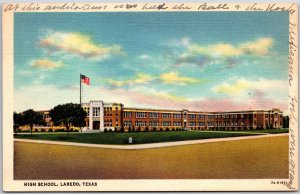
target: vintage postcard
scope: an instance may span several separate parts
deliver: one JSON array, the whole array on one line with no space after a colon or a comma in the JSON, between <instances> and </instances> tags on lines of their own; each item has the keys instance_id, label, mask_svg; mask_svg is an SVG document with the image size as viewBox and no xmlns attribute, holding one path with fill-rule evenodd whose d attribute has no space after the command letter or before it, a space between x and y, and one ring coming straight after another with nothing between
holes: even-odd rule
<instances>
[{"instance_id":1,"label":"vintage postcard","mask_svg":"<svg viewBox=\"0 0 300 194\"><path fill-rule=\"evenodd\" d=\"M298 190L298 6L292 3L180 3L106 3L2 4L3 58L3 191L293 191Z\"/></svg>"}]
</instances>

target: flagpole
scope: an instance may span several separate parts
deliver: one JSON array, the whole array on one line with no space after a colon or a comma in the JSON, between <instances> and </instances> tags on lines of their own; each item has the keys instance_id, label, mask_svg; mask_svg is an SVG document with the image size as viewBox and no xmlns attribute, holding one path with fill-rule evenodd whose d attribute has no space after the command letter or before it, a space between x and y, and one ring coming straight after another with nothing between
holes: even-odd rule
<instances>
[{"instance_id":1,"label":"flagpole","mask_svg":"<svg viewBox=\"0 0 300 194\"><path fill-rule=\"evenodd\" d=\"M81 105L81 86L82 88L81 84L82 86L81 81L81 72L80 75L80 107Z\"/></svg>"}]
</instances>

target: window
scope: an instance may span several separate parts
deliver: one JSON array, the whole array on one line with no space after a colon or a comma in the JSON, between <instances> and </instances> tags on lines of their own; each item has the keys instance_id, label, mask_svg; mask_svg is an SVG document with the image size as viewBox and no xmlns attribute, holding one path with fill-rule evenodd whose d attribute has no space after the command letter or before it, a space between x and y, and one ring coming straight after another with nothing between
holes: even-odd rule
<instances>
[{"instance_id":1,"label":"window","mask_svg":"<svg viewBox=\"0 0 300 194\"><path fill-rule=\"evenodd\" d=\"M196 122L188 122L188 125L191 126L196 126Z\"/></svg>"},{"instance_id":2,"label":"window","mask_svg":"<svg viewBox=\"0 0 300 194\"><path fill-rule=\"evenodd\" d=\"M197 118L201 119L205 119L205 115L201 114L197 116L199 117Z\"/></svg>"},{"instance_id":3,"label":"window","mask_svg":"<svg viewBox=\"0 0 300 194\"><path fill-rule=\"evenodd\" d=\"M201 126L205 126L205 122L198 122L198 125Z\"/></svg>"},{"instance_id":4,"label":"window","mask_svg":"<svg viewBox=\"0 0 300 194\"><path fill-rule=\"evenodd\" d=\"M150 121L149 124L149 126L153 126L154 127L159 126L159 122L157 121Z\"/></svg>"},{"instance_id":5,"label":"window","mask_svg":"<svg viewBox=\"0 0 300 194\"><path fill-rule=\"evenodd\" d=\"M171 114L169 113L162 113L162 118L171 118Z\"/></svg>"},{"instance_id":6,"label":"window","mask_svg":"<svg viewBox=\"0 0 300 194\"><path fill-rule=\"evenodd\" d=\"M173 126L181 126L182 125L181 122L173 122Z\"/></svg>"},{"instance_id":7,"label":"window","mask_svg":"<svg viewBox=\"0 0 300 194\"><path fill-rule=\"evenodd\" d=\"M146 118L146 113L144 112L136 112L135 114L136 118Z\"/></svg>"},{"instance_id":8,"label":"window","mask_svg":"<svg viewBox=\"0 0 300 194\"><path fill-rule=\"evenodd\" d=\"M214 126L214 123L212 122L208 122L208 126Z\"/></svg>"},{"instance_id":9,"label":"window","mask_svg":"<svg viewBox=\"0 0 300 194\"><path fill-rule=\"evenodd\" d=\"M94 107L93 110L93 116L95 117L100 116L100 107Z\"/></svg>"},{"instance_id":10,"label":"window","mask_svg":"<svg viewBox=\"0 0 300 194\"><path fill-rule=\"evenodd\" d=\"M171 126L171 122L169 121L163 121L162 124L162 126Z\"/></svg>"},{"instance_id":11,"label":"window","mask_svg":"<svg viewBox=\"0 0 300 194\"><path fill-rule=\"evenodd\" d=\"M244 114L241 114L241 118L244 118Z\"/></svg>"},{"instance_id":12,"label":"window","mask_svg":"<svg viewBox=\"0 0 300 194\"><path fill-rule=\"evenodd\" d=\"M132 122L130 121L125 121L123 122L124 126L127 126L128 127L132 125Z\"/></svg>"},{"instance_id":13,"label":"window","mask_svg":"<svg viewBox=\"0 0 300 194\"><path fill-rule=\"evenodd\" d=\"M196 114L190 114L189 117L190 115L190 119L196 119Z\"/></svg>"},{"instance_id":14,"label":"window","mask_svg":"<svg viewBox=\"0 0 300 194\"><path fill-rule=\"evenodd\" d=\"M174 119L181 119L181 114L178 114L174 113L173 116Z\"/></svg>"},{"instance_id":15,"label":"window","mask_svg":"<svg viewBox=\"0 0 300 194\"><path fill-rule=\"evenodd\" d=\"M132 117L132 112L124 112L124 117Z\"/></svg>"},{"instance_id":16,"label":"window","mask_svg":"<svg viewBox=\"0 0 300 194\"><path fill-rule=\"evenodd\" d=\"M146 122L144 121L135 121L135 126L146 126Z\"/></svg>"}]
</instances>

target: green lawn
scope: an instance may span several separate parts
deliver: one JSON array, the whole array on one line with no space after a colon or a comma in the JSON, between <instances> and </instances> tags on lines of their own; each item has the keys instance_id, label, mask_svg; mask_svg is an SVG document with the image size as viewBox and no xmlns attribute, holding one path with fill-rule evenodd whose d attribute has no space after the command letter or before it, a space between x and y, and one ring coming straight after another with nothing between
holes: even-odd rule
<instances>
[{"instance_id":1,"label":"green lawn","mask_svg":"<svg viewBox=\"0 0 300 194\"><path fill-rule=\"evenodd\" d=\"M267 133L272 134L285 133L289 133L289 129L287 128L283 128L281 129L269 129L265 130L267 129L259 130L247 130L239 131L241 130L237 131L225 131L228 132L240 132L255 133Z\"/></svg>"},{"instance_id":2,"label":"green lawn","mask_svg":"<svg viewBox=\"0 0 300 194\"><path fill-rule=\"evenodd\" d=\"M163 142L166 142L188 140L219 138L232 137L258 135L254 133L249 133L215 132L204 132L198 131L200 132L180 131L170 131L168 132L155 132L123 133L70 133L69 138L67 138L67 133L63 134L62 133L56 134L57 133L48 134L50 133L40 134L33 134L32 136L29 134L18 134L14 137L19 138L30 139L47 140L58 141L77 142L81 143L104 144L128 144L128 138L131 137L133 138L133 143L136 144Z\"/></svg>"}]
</instances>

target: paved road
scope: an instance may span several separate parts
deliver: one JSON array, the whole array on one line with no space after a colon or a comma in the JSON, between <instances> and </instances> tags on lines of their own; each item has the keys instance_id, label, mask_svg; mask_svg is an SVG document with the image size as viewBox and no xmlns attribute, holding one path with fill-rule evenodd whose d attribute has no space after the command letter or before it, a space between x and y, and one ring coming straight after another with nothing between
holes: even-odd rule
<instances>
[{"instance_id":1,"label":"paved road","mask_svg":"<svg viewBox=\"0 0 300 194\"><path fill-rule=\"evenodd\" d=\"M38 143L14 141L14 178L18 180L43 179L47 180L52 179L222 179L253 179L264 178L273 179L288 178L288 137L285 133L278 135L263 135L254 137L226 138L214 140L207 140L180 142L164 143L162 148L162 144L138 145L131 146L131 149L104 149L97 145L75 144L71 143L65 144L54 144L57 142L50 142L50 144L43 142ZM144 149L146 147L156 149ZM124 148L129 146L120 146Z\"/></svg>"}]
</instances>

